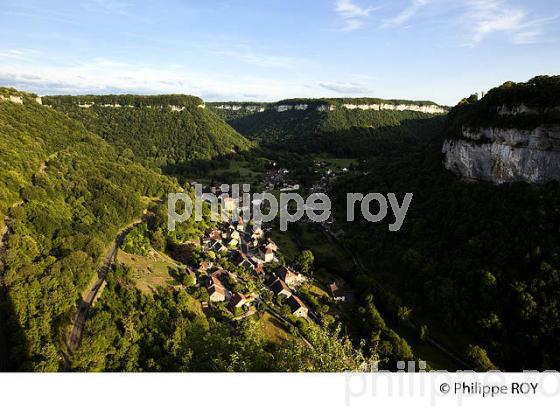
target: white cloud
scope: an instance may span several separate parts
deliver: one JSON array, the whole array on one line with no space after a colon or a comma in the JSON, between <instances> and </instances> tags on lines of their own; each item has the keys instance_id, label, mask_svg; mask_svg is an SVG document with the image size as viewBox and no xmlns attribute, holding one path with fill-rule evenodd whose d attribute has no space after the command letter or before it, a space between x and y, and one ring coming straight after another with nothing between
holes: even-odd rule
<instances>
[{"instance_id":1,"label":"white cloud","mask_svg":"<svg viewBox=\"0 0 560 410\"><path fill-rule=\"evenodd\" d=\"M286 68L293 67L298 63L294 58L257 53L249 51L225 50L223 51L215 51L213 54L232 59L251 65L270 68L271 67Z\"/></svg>"},{"instance_id":2,"label":"white cloud","mask_svg":"<svg viewBox=\"0 0 560 410\"><path fill-rule=\"evenodd\" d=\"M366 95L370 93L370 91L368 87L362 84L351 82L324 82L319 84L319 86L327 90L335 92L339 94L346 94L344 95L353 94L359 94Z\"/></svg>"},{"instance_id":3,"label":"white cloud","mask_svg":"<svg viewBox=\"0 0 560 410\"><path fill-rule=\"evenodd\" d=\"M33 58L33 56L37 55L37 51L26 49L8 49L6 50L0 50L0 59L4 60L8 60L27 61Z\"/></svg>"},{"instance_id":4,"label":"white cloud","mask_svg":"<svg viewBox=\"0 0 560 410\"><path fill-rule=\"evenodd\" d=\"M513 7L502 0L477 0L470 2L470 10L467 12L468 20L474 28L472 38L473 42L479 42L489 35L497 32L514 33L518 33L527 16L525 11L518 8Z\"/></svg>"},{"instance_id":5,"label":"white cloud","mask_svg":"<svg viewBox=\"0 0 560 410\"><path fill-rule=\"evenodd\" d=\"M530 44L537 43L542 32L540 29L534 28L536 29L519 32L514 34L513 38L513 42L516 44Z\"/></svg>"},{"instance_id":6,"label":"white cloud","mask_svg":"<svg viewBox=\"0 0 560 410\"><path fill-rule=\"evenodd\" d=\"M553 14L549 16L537 18L530 13L525 9L513 5L507 0L472 0L470 3L470 9L467 14L468 21L474 28L471 39L474 43L478 43L492 34L501 33L508 35L511 41L516 44L530 44L540 42L547 25L560 19L560 14Z\"/></svg>"},{"instance_id":7,"label":"white cloud","mask_svg":"<svg viewBox=\"0 0 560 410\"><path fill-rule=\"evenodd\" d=\"M383 26L399 26L409 21L413 17L414 17L419 10L423 7L429 4L433 0L412 0L409 6L402 11L395 17L385 21Z\"/></svg>"},{"instance_id":8,"label":"white cloud","mask_svg":"<svg viewBox=\"0 0 560 410\"><path fill-rule=\"evenodd\" d=\"M358 5L352 2L352 0L337 0L335 7L336 12L339 13L342 18L345 22L345 27L342 29L346 31L351 31L360 28L364 24L364 20L369 17L372 12L378 9L378 7L368 7L366 8Z\"/></svg>"},{"instance_id":9,"label":"white cloud","mask_svg":"<svg viewBox=\"0 0 560 410\"><path fill-rule=\"evenodd\" d=\"M409 0L408 6L393 17L383 22L383 27L399 27L409 22L423 11L423 17L430 16L430 24L436 26L451 25L457 28L458 33L467 38L468 45L472 46L495 34L500 33L507 36L512 43L519 44L527 44L539 42L548 24L558 20L560 14L545 17L534 15L529 7L516 5L510 0ZM560 7L555 12L560 13Z\"/></svg>"},{"instance_id":10,"label":"white cloud","mask_svg":"<svg viewBox=\"0 0 560 410\"><path fill-rule=\"evenodd\" d=\"M54 94L96 94L119 93L151 94L180 93L199 96L210 101L249 99L264 101L271 101L302 96L321 97L325 90L318 85L309 87L311 81L303 79L295 81L288 77L244 75L233 73L198 71L177 65L156 66L147 64L126 62L98 58L74 63L66 62L62 65L44 60L42 54L29 61L21 61L18 52L11 58L1 58L0 63L0 85L14 87L23 91L35 92L41 95ZM0 56L9 56L11 52L0 50Z\"/></svg>"}]
</instances>

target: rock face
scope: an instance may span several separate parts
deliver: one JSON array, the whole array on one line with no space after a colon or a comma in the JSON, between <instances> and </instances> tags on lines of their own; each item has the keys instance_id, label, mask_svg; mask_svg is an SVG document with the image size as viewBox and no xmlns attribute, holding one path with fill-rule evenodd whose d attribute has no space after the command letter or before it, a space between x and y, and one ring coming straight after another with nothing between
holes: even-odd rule
<instances>
[{"instance_id":1,"label":"rock face","mask_svg":"<svg viewBox=\"0 0 560 410\"><path fill-rule=\"evenodd\" d=\"M284 112L292 110L301 111L312 109L322 112L333 111L338 108L342 108L350 110L369 110L380 111L384 110L395 111L413 111L431 114L442 114L446 112L445 108L438 105L432 104L421 105L417 104L393 104L389 103L369 104L314 104L298 103L296 104L280 104L270 105L266 107L262 106L252 106L227 104L215 105L214 108L220 110L238 111L241 110L262 112L269 109L279 112Z\"/></svg>"},{"instance_id":2,"label":"rock face","mask_svg":"<svg viewBox=\"0 0 560 410\"><path fill-rule=\"evenodd\" d=\"M23 100L21 96L13 95L5 96L1 96L0 94L0 101L8 101L17 104L23 104Z\"/></svg>"},{"instance_id":3,"label":"rock face","mask_svg":"<svg viewBox=\"0 0 560 410\"><path fill-rule=\"evenodd\" d=\"M497 184L518 181L522 181L539 184L554 180L560 180L560 125L540 126L530 130L491 128L475 128L463 127L462 133L463 139L449 139L444 142L443 148L445 167L455 173L466 178L489 181Z\"/></svg>"},{"instance_id":4,"label":"rock face","mask_svg":"<svg viewBox=\"0 0 560 410\"><path fill-rule=\"evenodd\" d=\"M442 114L446 112L446 111L443 107L436 105L401 104L343 104L342 106L347 109L353 110L354 109L369 110L382 111L380 110L403 111L413 111L425 113L436 114Z\"/></svg>"}]
</instances>

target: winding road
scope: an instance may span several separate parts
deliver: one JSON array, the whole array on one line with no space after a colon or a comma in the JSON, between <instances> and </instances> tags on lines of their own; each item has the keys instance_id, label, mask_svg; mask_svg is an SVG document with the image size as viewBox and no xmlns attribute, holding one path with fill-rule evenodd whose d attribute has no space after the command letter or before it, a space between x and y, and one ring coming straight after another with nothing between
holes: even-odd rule
<instances>
[{"instance_id":1,"label":"winding road","mask_svg":"<svg viewBox=\"0 0 560 410\"><path fill-rule=\"evenodd\" d=\"M80 344L84 327L88 316L89 310L106 278L114 261L118 248L126 236L132 229L144 220L136 220L120 231L106 256L104 263L98 273L98 278L89 290L85 298L81 302L76 317L73 322L71 331L66 344L66 353L64 356L64 371L71 370L71 357Z\"/></svg>"}]
</instances>

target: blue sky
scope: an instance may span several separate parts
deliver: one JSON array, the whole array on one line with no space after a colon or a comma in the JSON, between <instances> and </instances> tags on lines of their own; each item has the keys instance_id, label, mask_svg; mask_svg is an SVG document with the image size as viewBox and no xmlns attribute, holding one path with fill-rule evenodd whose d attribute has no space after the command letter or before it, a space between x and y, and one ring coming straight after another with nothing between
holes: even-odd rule
<instances>
[{"instance_id":1,"label":"blue sky","mask_svg":"<svg viewBox=\"0 0 560 410\"><path fill-rule=\"evenodd\" d=\"M508 80L523 81L540 74L560 74L560 0L320 0L156 1L98 0L64 1L2 0L0 11L0 84L43 94L122 93L184 93L198 95L207 100L247 100L270 101L292 97L351 97L368 96L386 98L428 99L449 105L474 92L487 90Z\"/></svg>"}]
</instances>

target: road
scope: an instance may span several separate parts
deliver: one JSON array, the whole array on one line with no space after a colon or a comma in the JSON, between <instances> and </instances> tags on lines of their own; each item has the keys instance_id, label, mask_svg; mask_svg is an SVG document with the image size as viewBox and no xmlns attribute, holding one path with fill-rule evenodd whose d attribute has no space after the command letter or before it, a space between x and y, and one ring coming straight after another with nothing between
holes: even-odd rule
<instances>
[{"instance_id":1,"label":"road","mask_svg":"<svg viewBox=\"0 0 560 410\"><path fill-rule=\"evenodd\" d=\"M127 234L136 226L142 222L142 220L136 220L120 231L106 256L104 263L98 273L98 278L88 292L85 298L81 302L76 317L73 322L71 331L66 344L66 353L64 359L64 368L66 372L71 369L71 357L80 344L84 327L88 316L89 310L109 272L114 260L118 248Z\"/></svg>"}]
</instances>

